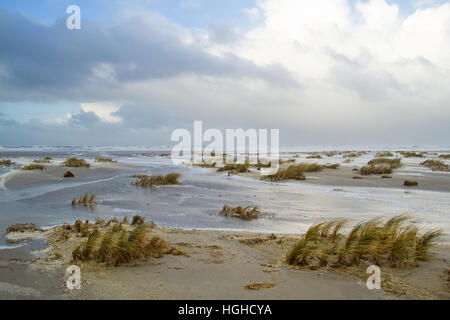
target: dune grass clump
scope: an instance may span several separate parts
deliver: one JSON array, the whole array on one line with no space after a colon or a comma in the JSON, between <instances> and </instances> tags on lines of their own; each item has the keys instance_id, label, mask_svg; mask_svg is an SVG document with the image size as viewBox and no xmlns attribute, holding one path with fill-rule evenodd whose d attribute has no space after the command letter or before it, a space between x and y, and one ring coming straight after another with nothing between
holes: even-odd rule
<instances>
[{"instance_id":1,"label":"dune grass clump","mask_svg":"<svg viewBox=\"0 0 450 320\"><path fill-rule=\"evenodd\" d=\"M215 168L216 166L216 162L208 163L204 161L200 164L194 164L193 167L206 168Z\"/></svg>"},{"instance_id":2,"label":"dune grass clump","mask_svg":"<svg viewBox=\"0 0 450 320\"><path fill-rule=\"evenodd\" d=\"M439 158L446 159L450 159L450 154L443 154L439 155Z\"/></svg>"},{"instance_id":3,"label":"dune grass clump","mask_svg":"<svg viewBox=\"0 0 450 320\"><path fill-rule=\"evenodd\" d=\"M70 157L65 160L62 165L66 167L90 167L90 164L88 163L83 159L79 159L75 157Z\"/></svg>"},{"instance_id":4,"label":"dune grass clump","mask_svg":"<svg viewBox=\"0 0 450 320\"><path fill-rule=\"evenodd\" d=\"M35 224L30 223L26 223L24 224L14 224L8 227L5 232L7 234L13 232L22 232L20 233L36 231L37 229Z\"/></svg>"},{"instance_id":5,"label":"dune grass clump","mask_svg":"<svg viewBox=\"0 0 450 320\"><path fill-rule=\"evenodd\" d=\"M217 169L217 172L232 171L240 173L243 173L248 172L249 166L251 166L247 163L242 163L244 164L227 164L222 167Z\"/></svg>"},{"instance_id":6,"label":"dune grass clump","mask_svg":"<svg viewBox=\"0 0 450 320\"><path fill-rule=\"evenodd\" d=\"M15 163L10 160L6 159L0 159L0 166L6 166L8 167L14 164Z\"/></svg>"},{"instance_id":7,"label":"dune grass clump","mask_svg":"<svg viewBox=\"0 0 450 320\"><path fill-rule=\"evenodd\" d=\"M234 208L226 205L224 205L222 210L221 210L219 214L221 215L239 218L245 220L250 220L257 219L261 213L261 211L256 207L250 208L252 207L243 207L239 206L235 207Z\"/></svg>"},{"instance_id":8,"label":"dune grass clump","mask_svg":"<svg viewBox=\"0 0 450 320\"><path fill-rule=\"evenodd\" d=\"M423 232L406 216L396 216L384 222L378 218L356 224L346 235L340 231L349 221L342 219L327 221L312 225L297 243L293 247L285 257L288 264L315 269L327 266L333 267L356 266L363 262L367 264L375 264L380 266L388 264L393 267L402 267L409 264L416 266L418 261L423 261L428 258L430 249L435 245L438 238L444 234L441 229Z\"/></svg>"},{"instance_id":9,"label":"dune grass clump","mask_svg":"<svg viewBox=\"0 0 450 320\"><path fill-rule=\"evenodd\" d=\"M321 155L319 154L312 154L306 157L308 159L322 159Z\"/></svg>"},{"instance_id":10,"label":"dune grass clump","mask_svg":"<svg viewBox=\"0 0 450 320\"><path fill-rule=\"evenodd\" d=\"M401 159L397 159L379 158L375 158L377 159L373 159L368 162L368 165L375 165L386 164L392 166L393 169L399 168L402 166Z\"/></svg>"},{"instance_id":11,"label":"dune grass clump","mask_svg":"<svg viewBox=\"0 0 450 320\"><path fill-rule=\"evenodd\" d=\"M136 181L131 183L132 185L140 187L151 187L157 185L174 185L179 184L181 183L177 180L181 177L181 174L177 173L170 173L164 176L162 175L154 175L150 176L146 175L133 175L132 178L136 178L137 180Z\"/></svg>"},{"instance_id":12,"label":"dune grass clump","mask_svg":"<svg viewBox=\"0 0 450 320\"><path fill-rule=\"evenodd\" d=\"M277 173L261 177L261 179L266 180L276 181L285 180L306 180L304 173L311 172L318 172L323 170L324 166L320 165L316 163L300 163L297 165L292 165L287 168L283 169L279 169Z\"/></svg>"},{"instance_id":13,"label":"dune grass clump","mask_svg":"<svg viewBox=\"0 0 450 320\"><path fill-rule=\"evenodd\" d=\"M144 261L151 257L160 257L167 251L167 243L160 238L156 236L151 237L147 232L147 226L143 224L137 226L132 230L125 230L121 223L114 222L103 234L98 228L91 232L87 240L83 242L73 250L72 255L73 262L86 262L90 261L116 267L121 265L133 263L139 263Z\"/></svg>"},{"instance_id":14,"label":"dune grass clump","mask_svg":"<svg viewBox=\"0 0 450 320\"><path fill-rule=\"evenodd\" d=\"M353 152L349 153L343 152L346 153L343 157L346 158L352 158L359 157L367 153L360 151L362 152Z\"/></svg>"},{"instance_id":15,"label":"dune grass clump","mask_svg":"<svg viewBox=\"0 0 450 320\"><path fill-rule=\"evenodd\" d=\"M45 169L45 166L38 164L33 163L31 164L26 165L20 169L23 170L30 171L35 170L41 170L41 171Z\"/></svg>"},{"instance_id":16,"label":"dune grass clump","mask_svg":"<svg viewBox=\"0 0 450 320\"><path fill-rule=\"evenodd\" d=\"M94 160L95 162L110 163L117 163L117 160L113 160L112 158L95 158Z\"/></svg>"},{"instance_id":17,"label":"dune grass clump","mask_svg":"<svg viewBox=\"0 0 450 320\"><path fill-rule=\"evenodd\" d=\"M390 157L394 156L392 152L377 152L376 155L377 158Z\"/></svg>"},{"instance_id":18,"label":"dune grass clump","mask_svg":"<svg viewBox=\"0 0 450 320\"><path fill-rule=\"evenodd\" d=\"M330 152L325 152L325 155L328 157L332 157L338 155L336 154L340 154L336 151L328 151Z\"/></svg>"},{"instance_id":19,"label":"dune grass clump","mask_svg":"<svg viewBox=\"0 0 450 320\"><path fill-rule=\"evenodd\" d=\"M42 158L36 159L32 162L37 163L50 163L50 162L52 159L52 157L46 157Z\"/></svg>"},{"instance_id":20,"label":"dune grass clump","mask_svg":"<svg viewBox=\"0 0 450 320\"><path fill-rule=\"evenodd\" d=\"M73 207L80 206L90 207L92 208L96 206L97 205L96 198L96 194L89 195L87 192L86 194L85 194L79 198L73 198L72 202L71 203Z\"/></svg>"},{"instance_id":21,"label":"dune grass clump","mask_svg":"<svg viewBox=\"0 0 450 320\"><path fill-rule=\"evenodd\" d=\"M426 155L422 152L418 152L404 151L398 151L398 153L400 153L403 157L407 158L414 157L423 157Z\"/></svg>"},{"instance_id":22,"label":"dune grass clump","mask_svg":"<svg viewBox=\"0 0 450 320\"><path fill-rule=\"evenodd\" d=\"M364 166L360 169L360 173L361 175L384 174L392 174L394 169L399 168L402 166L401 161L401 159L400 159L377 158L370 160L366 166Z\"/></svg>"},{"instance_id":23,"label":"dune grass clump","mask_svg":"<svg viewBox=\"0 0 450 320\"><path fill-rule=\"evenodd\" d=\"M383 174L392 174L393 172L393 168L391 165L385 164L381 164L377 165L369 165L363 166L360 170L360 174L363 175Z\"/></svg>"},{"instance_id":24,"label":"dune grass clump","mask_svg":"<svg viewBox=\"0 0 450 320\"><path fill-rule=\"evenodd\" d=\"M421 165L422 165L429 168L433 171L441 171L448 172L449 170L449 166L442 161L440 160L427 160L421 163Z\"/></svg>"}]
</instances>

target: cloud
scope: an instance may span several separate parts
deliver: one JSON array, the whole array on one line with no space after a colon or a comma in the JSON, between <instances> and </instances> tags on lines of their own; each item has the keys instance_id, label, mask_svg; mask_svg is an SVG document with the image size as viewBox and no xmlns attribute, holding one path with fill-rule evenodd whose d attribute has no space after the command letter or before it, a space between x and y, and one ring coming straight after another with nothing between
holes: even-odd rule
<instances>
[{"instance_id":1,"label":"cloud","mask_svg":"<svg viewBox=\"0 0 450 320\"><path fill-rule=\"evenodd\" d=\"M230 53L221 57L211 55L192 39L187 31L156 13L146 11L142 12L130 11L120 13L116 18L116 24L110 27L103 27L86 19L81 30L68 30L63 19L59 20L52 26L39 25L20 15L12 14L0 9L0 60L2 65L0 93L4 100L46 100L50 101L64 97L79 99L91 94L92 87L101 95L101 100L107 98L108 93L118 88L125 83L155 79L175 77L184 74L198 74L207 76L239 78L257 78L277 84L280 80L285 84L295 85L289 73L278 65L264 67L256 65L249 60L240 58Z\"/></svg>"},{"instance_id":2,"label":"cloud","mask_svg":"<svg viewBox=\"0 0 450 320\"><path fill-rule=\"evenodd\" d=\"M408 15L401 15L395 2L382 0L355 1L343 0L264 0L246 13L258 17L258 25L245 29L227 21L206 26L204 30L187 29L154 12L126 10L117 14L115 22L105 26L84 20L81 32L66 31L62 20L51 26L39 25L22 16L10 14L0 10L0 95L2 100L50 103L61 100L80 102L81 112L72 114L63 124L25 123L5 129L8 118L0 117L0 143L7 144L11 141L30 144L34 141L83 144L159 144L168 143L173 128L189 128L194 120L203 120L206 127L227 128L280 128L282 143L295 145L316 144L358 144L447 143L450 95L450 3L423 6Z\"/></svg>"},{"instance_id":3,"label":"cloud","mask_svg":"<svg viewBox=\"0 0 450 320\"><path fill-rule=\"evenodd\" d=\"M104 102L106 103L82 103L81 108L84 113L93 113L100 120L105 122L116 123L123 121L121 118L114 115L121 107L112 103Z\"/></svg>"}]
</instances>

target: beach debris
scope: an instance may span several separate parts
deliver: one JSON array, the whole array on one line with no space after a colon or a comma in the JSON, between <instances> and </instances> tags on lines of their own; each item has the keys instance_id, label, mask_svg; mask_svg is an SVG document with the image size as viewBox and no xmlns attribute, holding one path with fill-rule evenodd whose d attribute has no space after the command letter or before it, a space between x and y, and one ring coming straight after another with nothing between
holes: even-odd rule
<instances>
[{"instance_id":1,"label":"beach debris","mask_svg":"<svg viewBox=\"0 0 450 320\"><path fill-rule=\"evenodd\" d=\"M404 186L417 186L418 184L418 182L417 181L409 180L405 180L404 182Z\"/></svg>"},{"instance_id":2,"label":"beach debris","mask_svg":"<svg viewBox=\"0 0 450 320\"><path fill-rule=\"evenodd\" d=\"M179 256L181 255L189 257L189 254L183 250L178 248L172 247L170 248L163 253L168 254Z\"/></svg>"},{"instance_id":3,"label":"beach debris","mask_svg":"<svg viewBox=\"0 0 450 320\"><path fill-rule=\"evenodd\" d=\"M64 177L67 178L71 177L75 177L75 176L71 171L67 171L64 173Z\"/></svg>"},{"instance_id":4,"label":"beach debris","mask_svg":"<svg viewBox=\"0 0 450 320\"><path fill-rule=\"evenodd\" d=\"M86 162L87 161L83 159L79 159L75 157L68 157L62 164L63 166L68 167L90 167L90 164Z\"/></svg>"},{"instance_id":5,"label":"beach debris","mask_svg":"<svg viewBox=\"0 0 450 320\"><path fill-rule=\"evenodd\" d=\"M137 180L136 181L131 183L132 185L142 187L149 187L157 185L174 185L179 184L181 183L177 180L181 177L181 174L177 173L170 173L164 176L162 175L151 175L153 176L145 175L133 175L132 178L136 178Z\"/></svg>"},{"instance_id":6,"label":"beach debris","mask_svg":"<svg viewBox=\"0 0 450 320\"><path fill-rule=\"evenodd\" d=\"M234 208L227 205L224 205L222 211L218 214L226 216L235 217L245 220L250 220L258 218L261 213L261 211L256 206L252 208L250 207L244 207L240 206L234 207Z\"/></svg>"},{"instance_id":7,"label":"beach debris","mask_svg":"<svg viewBox=\"0 0 450 320\"><path fill-rule=\"evenodd\" d=\"M6 229L6 234L13 232L19 232L23 233L27 231L29 232L36 231L37 229L34 223L27 223L25 224L14 224L10 226Z\"/></svg>"},{"instance_id":8,"label":"beach debris","mask_svg":"<svg viewBox=\"0 0 450 320\"><path fill-rule=\"evenodd\" d=\"M364 179L360 176L353 176L353 179Z\"/></svg>"},{"instance_id":9,"label":"beach debris","mask_svg":"<svg viewBox=\"0 0 450 320\"><path fill-rule=\"evenodd\" d=\"M276 285L273 283L260 283L250 282L249 284L244 287L248 290L255 290L268 289L273 287Z\"/></svg>"},{"instance_id":10,"label":"beach debris","mask_svg":"<svg viewBox=\"0 0 450 320\"><path fill-rule=\"evenodd\" d=\"M392 176L388 175L382 175L381 178L386 179L392 178Z\"/></svg>"}]
</instances>

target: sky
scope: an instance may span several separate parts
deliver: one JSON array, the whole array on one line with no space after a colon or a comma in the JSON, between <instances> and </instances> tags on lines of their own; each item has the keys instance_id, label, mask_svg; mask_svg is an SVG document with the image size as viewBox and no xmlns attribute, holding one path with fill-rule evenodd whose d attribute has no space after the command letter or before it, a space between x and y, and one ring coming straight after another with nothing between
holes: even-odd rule
<instances>
[{"instance_id":1,"label":"sky","mask_svg":"<svg viewBox=\"0 0 450 320\"><path fill-rule=\"evenodd\" d=\"M279 129L281 145L449 145L450 124L450 1L432 0L315 0L134 0L0 0L0 145L97 145L102 146L169 145L172 131L178 128L192 130L194 120L202 120L204 128L233 129ZM74 4L81 9L81 30L70 30L66 27L67 7Z\"/></svg>"}]
</instances>

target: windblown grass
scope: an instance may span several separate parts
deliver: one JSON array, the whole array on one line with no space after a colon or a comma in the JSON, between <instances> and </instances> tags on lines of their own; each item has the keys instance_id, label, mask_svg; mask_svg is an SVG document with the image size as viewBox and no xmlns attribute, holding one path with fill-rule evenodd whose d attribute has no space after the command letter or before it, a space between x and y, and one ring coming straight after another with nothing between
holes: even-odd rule
<instances>
[{"instance_id":1,"label":"windblown grass","mask_svg":"<svg viewBox=\"0 0 450 320\"><path fill-rule=\"evenodd\" d=\"M450 159L450 154L443 154L439 155L439 158L446 159Z\"/></svg>"},{"instance_id":2,"label":"windblown grass","mask_svg":"<svg viewBox=\"0 0 450 320\"><path fill-rule=\"evenodd\" d=\"M15 224L11 225L7 228L5 233L7 234L13 232L21 232L21 233L25 232L36 231L37 229L35 225L36 224L29 223L25 223L27 224Z\"/></svg>"},{"instance_id":3,"label":"windblown grass","mask_svg":"<svg viewBox=\"0 0 450 320\"><path fill-rule=\"evenodd\" d=\"M114 160L110 158L95 158L94 162L95 160L95 162L110 163L117 163L117 160Z\"/></svg>"},{"instance_id":4,"label":"windblown grass","mask_svg":"<svg viewBox=\"0 0 450 320\"><path fill-rule=\"evenodd\" d=\"M423 162L420 164L429 168L433 171L441 171L448 172L449 170L449 166L442 161L440 160L427 160Z\"/></svg>"},{"instance_id":5,"label":"windblown grass","mask_svg":"<svg viewBox=\"0 0 450 320\"><path fill-rule=\"evenodd\" d=\"M32 162L37 163L50 163L50 162L52 159L52 157L46 157L42 158L36 159Z\"/></svg>"},{"instance_id":6,"label":"windblown grass","mask_svg":"<svg viewBox=\"0 0 450 320\"><path fill-rule=\"evenodd\" d=\"M384 222L380 219L374 219L356 224L347 234L340 233L343 227L349 221L342 219L327 221L312 225L286 256L286 261L290 264L313 269L328 266L335 267L359 265L363 261L369 264L383 265L388 264L394 267L402 267L408 264L417 265L417 261L422 261L428 259L429 251L435 244L437 239L444 234L441 229L421 232L407 216L396 216Z\"/></svg>"},{"instance_id":7,"label":"windblown grass","mask_svg":"<svg viewBox=\"0 0 450 320\"><path fill-rule=\"evenodd\" d=\"M226 205L224 205L222 211L218 214L226 216L235 217L245 220L250 220L258 218L261 213L261 211L256 207L250 208L252 207L243 207L239 206L234 208Z\"/></svg>"},{"instance_id":8,"label":"windblown grass","mask_svg":"<svg viewBox=\"0 0 450 320\"><path fill-rule=\"evenodd\" d=\"M0 166L6 166L8 167L14 164L15 163L10 160L6 159L0 159Z\"/></svg>"},{"instance_id":9,"label":"windblown grass","mask_svg":"<svg viewBox=\"0 0 450 320\"><path fill-rule=\"evenodd\" d=\"M392 166L393 169L399 168L402 166L401 159L397 159L379 158L375 158L377 159L373 159L368 162L368 165L375 165L386 164Z\"/></svg>"},{"instance_id":10,"label":"windblown grass","mask_svg":"<svg viewBox=\"0 0 450 320\"><path fill-rule=\"evenodd\" d=\"M26 165L20 169L23 170L29 171L36 170L41 170L41 171L45 169L45 166L38 164L33 163Z\"/></svg>"},{"instance_id":11,"label":"windblown grass","mask_svg":"<svg viewBox=\"0 0 450 320\"><path fill-rule=\"evenodd\" d=\"M162 175L154 175L150 176L146 175L135 175L131 177L138 179L136 181L131 183L132 185L142 187L151 187L157 185L172 185L179 184L181 183L177 180L181 177L181 174L177 173L170 173L164 176Z\"/></svg>"},{"instance_id":12,"label":"windblown grass","mask_svg":"<svg viewBox=\"0 0 450 320\"><path fill-rule=\"evenodd\" d=\"M272 175L263 176L261 179L274 181L287 180L291 179L294 180L305 180L305 176L304 173L311 172L318 172L323 170L325 166L315 163L300 163L297 165L292 165L287 168L283 169L279 169L277 173Z\"/></svg>"},{"instance_id":13,"label":"windblown grass","mask_svg":"<svg viewBox=\"0 0 450 320\"><path fill-rule=\"evenodd\" d=\"M73 262L83 262L92 261L98 263L103 263L109 266L119 266L124 264L137 263L147 260L150 257L161 257L167 249L167 243L157 236L150 237L146 231L147 225L140 225L129 231L124 230L120 223L114 223L104 234L97 229L90 233L89 238L73 250L72 255Z\"/></svg>"},{"instance_id":14,"label":"windblown grass","mask_svg":"<svg viewBox=\"0 0 450 320\"><path fill-rule=\"evenodd\" d=\"M361 175L382 174L389 174L393 173L393 170L402 166L401 161L401 159L376 158L376 159L369 160L368 165L362 167L360 170Z\"/></svg>"},{"instance_id":15,"label":"windblown grass","mask_svg":"<svg viewBox=\"0 0 450 320\"><path fill-rule=\"evenodd\" d=\"M208 163L204 161L200 164L194 164L193 167L208 168L215 168L216 166L216 162Z\"/></svg>"},{"instance_id":16,"label":"windblown grass","mask_svg":"<svg viewBox=\"0 0 450 320\"><path fill-rule=\"evenodd\" d=\"M74 198L71 203L73 207L78 206L83 206L88 207L88 206L92 208L96 206L97 205L96 198L96 194L89 195L87 192L86 194L85 194L79 198Z\"/></svg>"},{"instance_id":17,"label":"windblown grass","mask_svg":"<svg viewBox=\"0 0 450 320\"><path fill-rule=\"evenodd\" d=\"M426 155L422 152L405 151L398 151L398 153L400 153L403 157L407 158L414 157L423 157Z\"/></svg>"},{"instance_id":18,"label":"windblown grass","mask_svg":"<svg viewBox=\"0 0 450 320\"><path fill-rule=\"evenodd\" d=\"M365 154L366 154L366 152L362 152L362 151L360 152L356 152L348 153L343 156L345 158L352 158L359 157Z\"/></svg>"},{"instance_id":19,"label":"windblown grass","mask_svg":"<svg viewBox=\"0 0 450 320\"><path fill-rule=\"evenodd\" d=\"M305 158L312 159L320 159L322 158L320 154L312 154L308 156Z\"/></svg>"},{"instance_id":20,"label":"windblown grass","mask_svg":"<svg viewBox=\"0 0 450 320\"><path fill-rule=\"evenodd\" d=\"M389 174L393 173L393 168L391 165L385 164L381 164L377 165L369 165L363 166L360 170L360 174L363 175L382 174Z\"/></svg>"},{"instance_id":21,"label":"windblown grass","mask_svg":"<svg viewBox=\"0 0 450 320\"><path fill-rule=\"evenodd\" d=\"M217 172L232 171L240 173L243 173L248 172L249 166L251 166L247 163L243 163L245 164L227 164L222 167L217 169Z\"/></svg>"},{"instance_id":22,"label":"windblown grass","mask_svg":"<svg viewBox=\"0 0 450 320\"><path fill-rule=\"evenodd\" d=\"M63 163L63 166L68 167L90 167L90 164L88 163L83 159L79 159L75 157L69 157L71 158L67 158Z\"/></svg>"},{"instance_id":23,"label":"windblown grass","mask_svg":"<svg viewBox=\"0 0 450 320\"><path fill-rule=\"evenodd\" d=\"M381 157L379 158L386 157L391 157L395 155L391 152L387 152L389 151L385 152L378 152L376 153L376 157Z\"/></svg>"}]
</instances>

